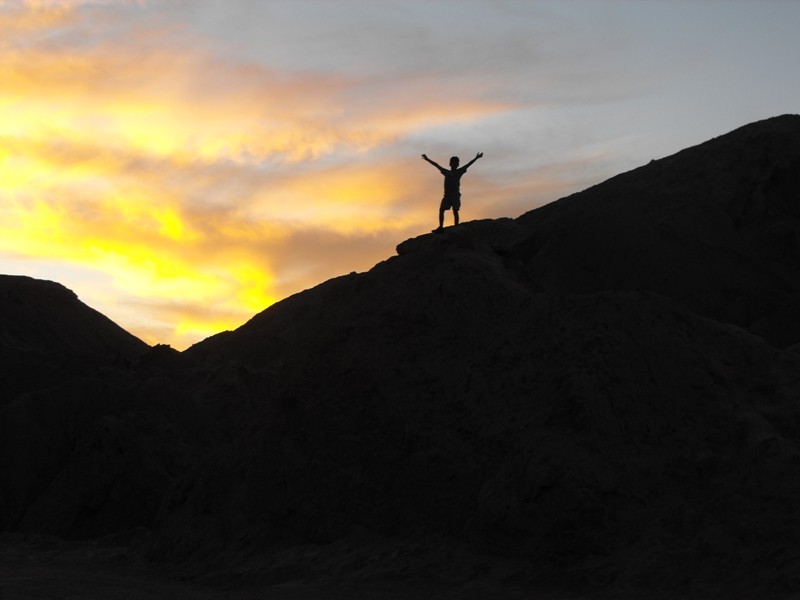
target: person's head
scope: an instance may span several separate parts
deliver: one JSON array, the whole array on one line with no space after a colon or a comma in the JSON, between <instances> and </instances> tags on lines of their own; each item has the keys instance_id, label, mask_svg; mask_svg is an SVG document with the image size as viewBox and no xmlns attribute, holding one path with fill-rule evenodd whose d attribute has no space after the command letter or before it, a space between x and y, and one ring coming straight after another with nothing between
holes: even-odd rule
<instances>
[{"instance_id":1,"label":"person's head","mask_svg":"<svg viewBox=\"0 0 800 600\"><path fill-rule=\"evenodd\" d=\"M456 156L452 156L450 160L450 165L452 169L458 168L460 162L459 157Z\"/></svg>"}]
</instances>

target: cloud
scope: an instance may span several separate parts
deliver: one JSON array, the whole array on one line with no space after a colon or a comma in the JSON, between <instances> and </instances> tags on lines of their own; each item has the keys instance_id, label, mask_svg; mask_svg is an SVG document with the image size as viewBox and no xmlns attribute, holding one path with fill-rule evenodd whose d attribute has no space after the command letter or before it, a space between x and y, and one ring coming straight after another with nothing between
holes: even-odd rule
<instances>
[{"instance_id":1,"label":"cloud","mask_svg":"<svg viewBox=\"0 0 800 600\"><path fill-rule=\"evenodd\" d=\"M216 42L185 22L191 7L209 4L30 0L0 5L0 258L62 264L65 275L92 270L98 277L80 277L79 296L151 343L167 342L181 348L220 330L231 329L280 298L337 275L367 268L391 254L399 241L435 226L442 177L418 159L420 151L453 152L441 139L469 138L470 129L494 146L498 178L490 179L480 163L470 172L464 210L468 218L508 215L563 189L569 177L552 168L555 159L526 175L519 154L529 141L523 137L504 148L503 141L519 124L504 120L521 110L502 78L491 74L493 61L505 53L485 41L465 56L473 66L448 74L444 66L456 66L455 54L434 68L423 63L425 44L383 76L366 60L367 70L290 68L287 63L252 60L244 55L220 50ZM353 42L355 48L373 47L398 31L385 24ZM521 37L511 47L533 48Z\"/></svg>"},{"instance_id":2,"label":"cloud","mask_svg":"<svg viewBox=\"0 0 800 600\"><path fill-rule=\"evenodd\" d=\"M153 44L153 23L130 20L119 43L104 30L93 31L81 2L28 2L1 6L0 23L6 46L0 60L0 181L3 196L0 250L5 256L19 256L87 267L108 275L120 301L111 309L116 319L151 342L166 341L182 347L213 332L238 325L279 298L350 268L364 268L382 257L394 241L378 243L374 240L412 229L419 216L412 205L404 206L412 180L390 163L357 164L368 150L385 145L405 132L439 122L476 118L498 107L469 101L444 107L429 98L413 104L404 95L392 101L389 93L380 105L355 105L364 82L331 75L299 75L248 64L227 62L209 53L200 40L175 32ZM103 26L116 28L113 11L123 3L108 4ZM148 310L148 318L126 313L125 307ZM114 296L107 291L95 294L103 302ZM91 36L77 40L76 31Z\"/></svg>"}]
</instances>

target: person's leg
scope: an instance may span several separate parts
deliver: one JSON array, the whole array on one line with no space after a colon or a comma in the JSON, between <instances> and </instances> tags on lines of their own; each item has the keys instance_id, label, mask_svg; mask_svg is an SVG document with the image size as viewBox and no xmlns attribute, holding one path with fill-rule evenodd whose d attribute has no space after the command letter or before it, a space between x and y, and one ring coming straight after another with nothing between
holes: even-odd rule
<instances>
[{"instance_id":1,"label":"person's leg","mask_svg":"<svg viewBox=\"0 0 800 600\"><path fill-rule=\"evenodd\" d=\"M454 225L458 225L459 223L459 210L455 208L453 208L454 221Z\"/></svg>"},{"instance_id":2,"label":"person's leg","mask_svg":"<svg viewBox=\"0 0 800 600\"><path fill-rule=\"evenodd\" d=\"M444 212L451 208L451 204L448 198L444 197L440 204L439 211L438 215L439 225L437 229L433 230L435 232L439 232L443 231L444 221Z\"/></svg>"}]
</instances>

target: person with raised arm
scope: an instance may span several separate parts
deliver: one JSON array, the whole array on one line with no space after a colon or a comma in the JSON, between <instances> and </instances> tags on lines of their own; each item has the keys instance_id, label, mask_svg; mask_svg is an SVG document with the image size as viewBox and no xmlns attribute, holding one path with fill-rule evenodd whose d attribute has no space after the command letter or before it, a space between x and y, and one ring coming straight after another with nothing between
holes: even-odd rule
<instances>
[{"instance_id":1,"label":"person with raised arm","mask_svg":"<svg viewBox=\"0 0 800 600\"><path fill-rule=\"evenodd\" d=\"M454 219L454 225L458 225L459 221L459 212L461 203L460 184L460 180L463 175L473 163L484 155L481 151L468 163L462 167L459 167L459 159L456 155L450 159L450 168L449 170L442 167L434 161L428 158L426 154L422 154L423 159L438 169L444 177L444 193L439 210L439 226L432 232L437 233L442 232L444 223L444 212L452 208Z\"/></svg>"}]
</instances>

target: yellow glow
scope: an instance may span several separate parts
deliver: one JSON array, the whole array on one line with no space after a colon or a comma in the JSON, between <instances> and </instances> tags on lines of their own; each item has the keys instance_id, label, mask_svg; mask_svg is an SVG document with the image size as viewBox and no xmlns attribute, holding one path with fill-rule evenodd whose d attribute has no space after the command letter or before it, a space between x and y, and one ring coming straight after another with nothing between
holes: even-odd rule
<instances>
[{"instance_id":1,"label":"yellow glow","mask_svg":"<svg viewBox=\"0 0 800 600\"><path fill-rule=\"evenodd\" d=\"M187 229L178 214L174 210L168 209L156 211L155 216L160 225L159 231L165 236L175 241L188 240L194 237Z\"/></svg>"},{"instance_id":2,"label":"yellow glow","mask_svg":"<svg viewBox=\"0 0 800 600\"><path fill-rule=\"evenodd\" d=\"M186 339L194 341L201 340L221 332L231 330L243 324L242 320L230 319L221 319L217 318L209 320L202 320L189 317L179 317L175 330L175 334L178 339Z\"/></svg>"},{"instance_id":3,"label":"yellow glow","mask_svg":"<svg viewBox=\"0 0 800 600\"><path fill-rule=\"evenodd\" d=\"M255 312L262 310L272 304L277 300L273 294L269 293L274 284L273 278L267 274L264 270L254 265L243 262L231 270L241 286L237 296L238 304Z\"/></svg>"},{"instance_id":4,"label":"yellow glow","mask_svg":"<svg viewBox=\"0 0 800 600\"><path fill-rule=\"evenodd\" d=\"M24 158L9 156L8 152L0 154L0 188L6 192L24 189L41 173L41 169L36 166L33 162Z\"/></svg>"},{"instance_id":5,"label":"yellow glow","mask_svg":"<svg viewBox=\"0 0 800 600\"><path fill-rule=\"evenodd\" d=\"M406 228L420 221L419 210L397 205L415 191L414 180L394 166L368 167L359 163L366 151L417 128L475 117L497 109L477 103L394 110L339 122L325 115L336 114L335 84L308 78L287 82L265 69L224 63L189 45L178 53L150 48L146 31L122 44L52 43L63 27L81 41L94 27L75 9L83 0L0 2L0 254L82 267L103 275L114 287L101 295L125 297L130 305L154 307L143 330L165 332L166 340L140 334L150 342L167 342L181 348L219 331L237 326L278 299L276 289L287 289L280 268L293 257L286 247L295 232L313 229L340 236L376 234ZM344 165L323 168L313 161L333 156L337 151L352 158ZM301 163L301 168L291 177L280 168ZM119 316L109 315L134 332Z\"/></svg>"},{"instance_id":6,"label":"yellow glow","mask_svg":"<svg viewBox=\"0 0 800 600\"><path fill-rule=\"evenodd\" d=\"M339 234L347 235L383 231L401 230L419 222L420 213L410 209L397 214L392 209L403 195L415 191L414 179L396 167L384 167L379 169L361 170L357 166L324 171L314 178L298 178L288 182L280 190L265 190L252 212L252 218L288 220L295 222L316 224ZM434 196L438 193L438 189L428 192Z\"/></svg>"},{"instance_id":7,"label":"yellow glow","mask_svg":"<svg viewBox=\"0 0 800 600\"><path fill-rule=\"evenodd\" d=\"M192 298L198 301L207 301L215 299L224 290L222 282L214 275L189 271L181 261L157 255L151 247L126 244L117 244L110 240L89 239L80 244L85 252L75 256L82 262L87 261L104 272L113 273L117 284L121 288L145 296L168 298Z\"/></svg>"},{"instance_id":8,"label":"yellow glow","mask_svg":"<svg viewBox=\"0 0 800 600\"><path fill-rule=\"evenodd\" d=\"M35 200L31 211L18 213L19 222L18 226L13 228L13 232L4 231L2 236L4 240L15 242L12 246L21 249L30 248L34 254L47 254L51 251L50 240L56 241L64 238L63 217L59 210L40 200ZM34 231L36 235L31 235Z\"/></svg>"}]
</instances>

